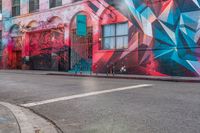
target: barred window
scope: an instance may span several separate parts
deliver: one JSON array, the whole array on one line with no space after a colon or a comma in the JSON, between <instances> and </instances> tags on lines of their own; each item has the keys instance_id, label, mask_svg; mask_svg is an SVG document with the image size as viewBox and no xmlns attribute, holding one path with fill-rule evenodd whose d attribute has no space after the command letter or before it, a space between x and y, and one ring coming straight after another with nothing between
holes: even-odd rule
<instances>
[{"instance_id":1,"label":"barred window","mask_svg":"<svg viewBox=\"0 0 200 133\"><path fill-rule=\"evenodd\" d=\"M2 13L2 0L0 0L0 13Z\"/></svg>"},{"instance_id":2,"label":"barred window","mask_svg":"<svg viewBox=\"0 0 200 133\"><path fill-rule=\"evenodd\" d=\"M62 0L49 0L50 6L50 8L57 7L57 6L61 6L62 4Z\"/></svg>"},{"instance_id":3,"label":"barred window","mask_svg":"<svg viewBox=\"0 0 200 133\"><path fill-rule=\"evenodd\" d=\"M37 12L39 9L39 0L29 0L29 11L30 13L35 12Z\"/></svg>"},{"instance_id":4,"label":"barred window","mask_svg":"<svg viewBox=\"0 0 200 133\"><path fill-rule=\"evenodd\" d=\"M124 23L121 23L106 25L103 26L103 33L102 37L103 39L103 49L124 49L128 48L128 22Z\"/></svg>"},{"instance_id":5,"label":"barred window","mask_svg":"<svg viewBox=\"0 0 200 133\"><path fill-rule=\"evenodd\" d=\"M14 17L15 16L19 16L20 14L20 0L12 0L12 16Z\"/></svg>"}]
</instances>

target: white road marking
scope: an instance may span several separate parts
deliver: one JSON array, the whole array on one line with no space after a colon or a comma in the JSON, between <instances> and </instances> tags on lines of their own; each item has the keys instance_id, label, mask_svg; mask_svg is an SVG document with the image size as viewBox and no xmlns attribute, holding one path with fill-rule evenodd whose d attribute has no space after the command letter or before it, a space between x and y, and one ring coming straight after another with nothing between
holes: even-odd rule
<instances>
[{"instance_id":1,"label":"white road marking","mask_svg":"<svg viewBox=\"0 0 200 133\"><path fill-rule=\"evenodd\" d=\"M121 91L134 89L136 88L140 88L154 86L151 84L143 84L139 85L131 86L126 87L118 88L108 90L98 91L86 93L75 95L63 97L51 99L42 101L29 103L23 104L20 105L26 107L31 107L41 105L52 103L58 102L61 101L65 101L74 99L86 97L98 95L103 94L114 92L118 92Z\"/></svg>"}]
</instances>

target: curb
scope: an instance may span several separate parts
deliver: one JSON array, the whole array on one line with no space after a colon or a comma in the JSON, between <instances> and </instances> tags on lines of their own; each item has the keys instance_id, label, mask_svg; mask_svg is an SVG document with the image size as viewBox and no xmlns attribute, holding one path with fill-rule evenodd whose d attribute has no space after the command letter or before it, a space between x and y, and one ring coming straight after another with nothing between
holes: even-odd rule
<instances>
[{"instance_id":1,"label":"curb","mask_svg":"<svg viewBox=\"0 0 200 133\"><path fill-rule=\"evenodd\" d=\"M196 78L184 77L170 77L172 76L166 77L150 76L132 75L134 76L130 75L131 76L127 75L128 76L121 75L117 75L113 76L109 75L108 76L104 75L92 75L76 74L71 74L55 73L48 73L45 75L60 76L64 76L79 77L84 77L99 78L104 78L119 79L128 79L143 80L161 81L176 82L187 82L196 83L200 83L200 78Z\"/></svg>"},{"instance_id":2,"label":"curb","mask_svg":"<svg viewBox=\"0 0 200 133\"><path fill-rule=\"evenodd\" d=\"M9 108L5 106L0 103L0 133L12 132L13 133L13 132L17 133L21 133L20 125L19 124L15 116L12 111L11 112Z\"/></svg>"},{"instance_id":3,"label":"curb","mask_svg":"<svg viewBox=\"0 0 200 133\"><path fill-rule=\"evenodd\" d=\"M30 110L25 108L8 103L2 102L0 102L0 105L2 105L9 109L11 111L15 118L19 126L20 133L59 133L58 129L55 126L55 125L43 118L44 117L39 116Z\"/></svg>"},{"instance_id":4,"label":"curb","mask_svg":"<svg viewBox=\"0 0 200 133\"><path fill-rule=\"evenodd\" d=\"M29 110L40 117L48 121L49 122L56 128L57 132L58 133L63 133L62 129L59 127L57 125L54 121L51 120L47 117L41 114L33 109L23 106L19 105L18 106Z\"/></svg>"},{"instance_id":5,"label":"curb","mask_svg":"<svg viewBox=\"0 0 200 133\"><path fill-rule=\"evenodd\" d=\"M31 70L33 71L27 70L0 70L0 72L7 73L23 74L40 75L47 75L64 76L81 77L85 77L98 78L102 78L119 79L127 79L144 80L160 81L177 82L183 82L196 83L200 83L200 77L187 77L169 76L165 77L159 76L154 76L136 75L127 75L115 74L114 76L110 74L108 76L105 74L96 74L92 73L91 75L87 74L76 74L64 72L48 71L39 71Z\"/></svg>"}]
</instances>

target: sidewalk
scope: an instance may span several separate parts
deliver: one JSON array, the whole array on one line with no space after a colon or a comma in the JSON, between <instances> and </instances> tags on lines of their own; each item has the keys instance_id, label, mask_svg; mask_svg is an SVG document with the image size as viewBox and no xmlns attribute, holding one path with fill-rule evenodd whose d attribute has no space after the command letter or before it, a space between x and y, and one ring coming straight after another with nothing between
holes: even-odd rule
<instances>
[{"instance_id":1,"label":"sidewalk","mask_svg":"<svg viewBox=\"0 0 200 133\"><path fill-rule=\"evenodd\" d=\"M37 115L28 109L23 108L18 106L3 102L0 102L0 133L59 133L60 131L56 129L56 127L52 124L46 120Z\"/></svg>"},{"instance_id":2,"label":"sidewalk","mask_svg":"<svg viewBox=\"0 0 200 133\"><path fill-rule=\"evenodd\" d=\"M82 77L86 77L103 78L109 78L126 79L144 80L165 81L176 82L187 82L200 83L200 77L183 77L171 76L163 77L159 76L155 76L137 75L132 75L118 74L112 75L114 74L107 74L85 73L76 73L78 74L66 72L50 71L46 71L28 70L0 70L0 73L7 73L24 74L41 75L49 75L66 76Z\"/></svg>"},{"instance_id":3,"label":"sidewalk","mask_svg":"<svg viewBox=\"0 0 200 133\"><path fill-rule=\"evenodd\" d=\"M0 104L0 133L20 133L20 128L16 119L13 113L6 107Z\"/></svg>"}]
</instances>

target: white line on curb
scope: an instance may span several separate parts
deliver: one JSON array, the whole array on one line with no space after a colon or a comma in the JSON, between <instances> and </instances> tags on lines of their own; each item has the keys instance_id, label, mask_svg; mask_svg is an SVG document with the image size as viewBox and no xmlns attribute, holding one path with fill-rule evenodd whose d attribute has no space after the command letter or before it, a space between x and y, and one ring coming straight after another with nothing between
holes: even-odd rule
<instances>
[{"instance_id":1,"label":"white line on curb","mask_svg":"<svg viewBox=\"0 0 200 133\"><path fill-rule=\"evenodd\" d=\"M31 107L41 105L52 103L61 101L65 101L74 99L81 98L85 97L98 95L103 94L114 92L122 91L127 90L135 89L136 88L140 88L154 86L151 84L143 84L139 85L131 86L126 87L118 88L108 90L98 91L86 93L75 95L63 97L52 99L42 101L30 103L25 104L21 104L21 106L27 107Z\"/></svg>"}]
</instances>

